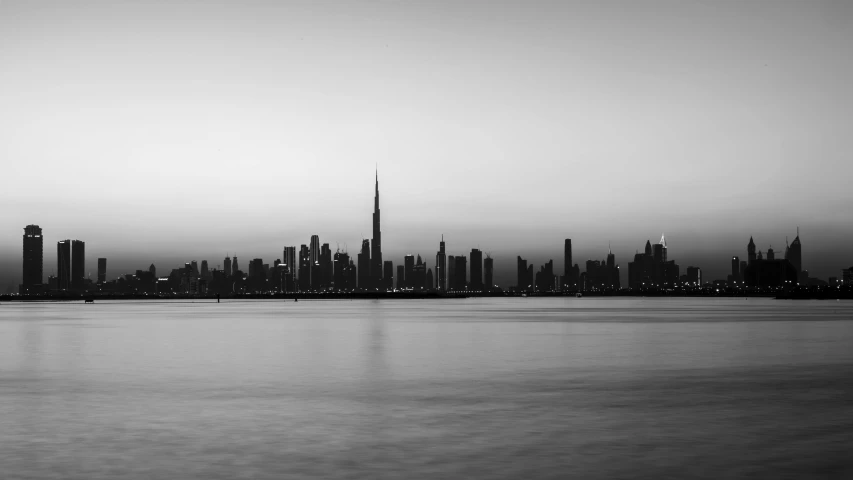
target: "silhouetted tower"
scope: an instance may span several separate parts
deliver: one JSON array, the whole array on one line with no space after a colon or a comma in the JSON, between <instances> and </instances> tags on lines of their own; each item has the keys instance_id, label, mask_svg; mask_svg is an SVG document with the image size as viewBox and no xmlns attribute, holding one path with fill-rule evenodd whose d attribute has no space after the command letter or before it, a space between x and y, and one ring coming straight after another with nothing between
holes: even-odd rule
<instances>
[{"instance_id":1,"label":"silhouetted tower","mask_svg":"<svg viewBox=\"0 0 853 480\"><path fill-rule=\"evenodd\" d=\"M226 277L230 277L232 274L232 262L231 257L227 256L224 258L223 265L223 270Z\"/></svg>"},{"instance_id":2,"label":"silhouetted tower","mask_svg":"<svg viewBox=\"0 0 853 480\"><path fill-rule=\"evenodd\" d=\"M572 244L571 239L565 239L564 244L564 266L563 285L570 285L576 283L576 279L573 279L572 256Z\"/></svg>"},{"instance_id":3,"label":"silhouetted tower","mask_svg":"<svg viewBox=\"0 0 853 480\"><path fill-rule=\"evenodd\" d=\"M358 288L364 290L370 289L372 286L370 280L370 239L363 239L361 251L358 255L358 263L357 267L358 273Z\"/></svg>"},{"instance_id":4,"label":"silhouetted tower","mask_svg":"<svg viewBox=\"0 0 853 480\"><path fill-rule=\"evenodd\" d=\"M84 288L85 272L85 242L78 240L73 240L71 243L71 288L81 290Z\"/></svg>"},{"instance_id":5,"label":"silhouetted tower","mask_svg":"<svg viewBox=\"0 0 853 480\"><path fill-rule=\"evenodd\" d=\"M752 237L751 236L748 245L748 265L755 261L757 257L756 256L756 247Z\"/></svg>"},{"instance_id":6,"label":"silhouetted tower","mask_svg":"<svg viewBox=\"0 0 853 480\"><path fill-rule=\"evenodd\" d=\"M207 260L202 260L201 265L201 269L200 274L202 278L206 278L210 277L209 265Z\"/></svg>"},{"instance_id":7,"label":"silhouetted tower","mask_svg":"<svg viewBox=\"0 0 853 480\"><path fill-rule=\"evenodd\" d=\"M394 287L393 282L393 274L394 276L393 267L393 262L389 260L390 261L384 261L383 276L382 281L384 285L383 290L393 290Z\"/></svg>"},{"instance_id":8,"label":"silhouetted tower","mask_svg":"<svg viewBox=\"0 0 853 480\"><path fill-rule=\"evenodd\" d=\"M415 260L414 256L411 254L409 254L404 257L405 281L404 285L408 288L414 288L415 286L414 270Z\"/></svg>"},{"instance_id":9,"label":"silhouetted tower","mask_svg":"<svg viewBox=\"0 0 853 480\"><path fill-rule=\"evenodd\" d=\"M432 269L427 269L426 278L426 289L431 291L434 287L434 281Z\"/></svg>"},{"instance_id":10,"label":"silhouetted tower","mask_svg":"<svg viewBox=\"0 0 853 480\"><path fill-rule=\"evenodd\" d=\"M405 273L404 266L402 265L398 265L397 268L397 275L396 288L399 289L404 289L405 287Z\"/></svg>"},{"instance_id":11,"label":"silhouetted tower","mask_svg":"<svg viewBox=\"0 0 853 480\"><path fill-rule=\"evenodd\" d=\"M528 277L528 266L527 261L523 259L519 256L517 256L517 290L521 291L525 291L529 288Z\"/></svg>"},{"instance_id":12,"label":"silhouetted tower","mask_svg":"<svg viewBox=\"0 0 853 480\"><path fill-rule=\"evenodd\" d=\"M447 286L446 281L446 262L445 243L443 239L443 233L442 236L439 250L436 255L436 265L435 269L436 271L437 287L439 291L445 291Z\"/></svg>"},{"instance_id":13,"label":"silhouetted tower","mask_svg":"<svg viewBox=\"0 0 853 480\"><path fill-rule=\"evenodd\" d=\"M236 275L239 273L238 258L236 255L232 257L232 266L231 264L232 270L232 274Z\"/></svg>"},{"instance_id":14,"label":"silhouetted tower","mask_svg":"<svg viewBox=\"0 0 853 480\"><path fill-rule=\"evenodd\" d=\"M771 246L767 251L767 260L771 260L769 261L775 260L775 253Z\"/></svg>"},{"instance_id":15,"label":"silhouetted tower","mask_svg":"<svg viewBox=\"0 0 853 480\"><path fill-rule=\"evenodd\" d=\"M156 268L154 264L153 263L149 266L149 270L148 270L152 278L157 278L156 273Z\"/></svg>"},{"instance_id":16,"label":"silhouetted tower","mask_svg":"<svg viewBox=\"0 0 853 480\"><path fill-rule=\"evenodd\" d=\"M482 258L482 252L478 249L471 249L470 258L471 256L470 273L470 290L475 291L481 291L484 289L482 271L483 267Z\"/></svg>"},{"instance_id":17,"label":"silhouetted tower","mask_svg":"<svg viewBox=\"0 0 853 480\"><path fill-rule=\"evenodd\" d=\"M97 275L97 280L100 285L106 282L106 278L107 260L106 258L98 258Z\"/></svg>"},{"instance_id":18,"label":"silhouetted tower","mask_svg":"<svg viewBox=\"0 0 853 480\"><path fill-rule=\"evenodd\" d=\"M373 232L370 271L372 286L379 288L383 285L382 279L383 273L383 262L381 248L380 210L379 205L378 170L376 171L375 190L375 197L373 219Z\"/></svg>"},{"instance_id":19,"label":"silhouetted tower","mask_svg":"<svg viewBox=\"0 0 853 480\"><path fill-rule=\"evenodd\" d=\"M788 248L786 254L786 258L796 270L798 275L802 272L802 248L799 236L799 229L797 229L797 236Z\"/></svg>"},{"instance_id":20,"label":"silhouetted tower","mask_svg":"<svg viewBox=\"0 0 853 480\"><path fill-rule=\"evenodd\" d=\"M57 243L57 279L58 289L63 290L67 290L71 288L71 240L64 240Z\"/></svg>"},{"instance_id":21,"label":"silhouetted tower","mask_svg":"<svg viewBox=\"0 0 853 480\"><path fill-rule=\"evenodd\" d=\"M484 274L485 280L484 282L486 291L490 291L494 289L493 270L493 260L488 253L484 261Z\"/></svg>"},{"instance_id":22,"label":"silhouetted tower","mask_svg":"<svg viewBox=\"0 0 853 480\"><path fill-rule=\"evenodd\" d=\"M740 262L738 256L733 256L731 262L731 275L733 281L740 281Z\"/></svg>"},{"instance_id":23,"label":"silhouetted tower","mask_svg":"<svg viewBox=\"0 0 853 480\"><path fill-rule=\"evenodd\" d=\"M463 256L455 256L455 273L456 277L454 282L456 290L464 290L468 289L467 274L467 257Z\"/></svg>"},{"instance_id":24,"label":"silhouetted tower","mask_svg":"<svg viewBox=\"0 0 853 480\"><path fill-rule=\"evenodd\" d=\"M455 274L456 268L455 256L449 255L451 256L447 256L447 274L446 287L448 291L453 291L457 289L455 284L456 278Z\"/></svg>"},{"instance_id":25,"label":"silhouetted tower","mask_svg":"<svg viewBox=\"0 0 853 480\"><path fill-rule=\"evenodd\" d=\"M24 228L23 241L23 257L22 286L26 290L42 284L43 280L43 242L42 229L37 225L29 225Z\"/></svg>"},{"instance_id":26,"label":"silhouetted tower","mask_svg":"<svg viewBox=\"0 0 853 480\"><path fill-rule=\"evenodd\" d=\"M646 243L644 252L646 256L653 256L652 247L650 243L650 240L647 240L647 243Z\"/></svg>"}]
</instances>

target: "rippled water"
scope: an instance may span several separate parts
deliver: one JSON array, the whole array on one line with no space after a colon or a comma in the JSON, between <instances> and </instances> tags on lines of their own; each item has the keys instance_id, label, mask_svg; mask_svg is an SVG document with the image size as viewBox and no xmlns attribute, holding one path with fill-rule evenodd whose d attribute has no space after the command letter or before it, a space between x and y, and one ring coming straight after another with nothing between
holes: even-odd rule
<instances>
[{"instance_id":1,"label":"rippled water","mask_svg":"<svg viewBox=\"0 0 853 480\"><path fill-rule=\"evenodd\" d=\"M0 304L0 478L163 479L201 478L853 478L853 302L791 302L756 299L615 299L533 298L402 301L265 301L209 303L128 302Z\"/></svg>"}]
</instances>

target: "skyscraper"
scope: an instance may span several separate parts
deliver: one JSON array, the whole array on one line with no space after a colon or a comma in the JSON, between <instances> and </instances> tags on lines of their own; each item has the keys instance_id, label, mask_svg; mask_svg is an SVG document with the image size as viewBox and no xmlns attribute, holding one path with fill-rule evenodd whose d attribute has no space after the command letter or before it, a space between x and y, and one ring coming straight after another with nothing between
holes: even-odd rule
<instances>
[{"instance_id":1,"label":"skyscraper","mask_svg":"<svg viewBox=\"0 0 853 480\"><path fill-rule=\"evenodd\" d=\"M755 261L757 257L756 256L756 247L752 237L751 235L748 245L748 265Z\"/></svg>"},{"instance_id":2,"label":"skyscraper","mask_svg":"<svg viewBox=\"0 0 853 480\"><path fill-rule=\"evenodd\" d=\"M467 257L463 256L455 256L455 278L454 282L456 290L464 290L468 289L467 276Z\"/></svg>"},{"instance_id":3,"label":"skyscraper","mask_svg":"<svg viewBox=\"0 0 853 480\"><path fill-rule=\"evenodd\" d=\"M733 256L731 262L731 273L732 281L740 281L740 262L738 256Z\"/></svg>"},{"instance_id":4,"label":"skyscraper","mask_svg":"<svg viewBox=\"0 0 853 480\"><path fill-rule=\"evenodd\" d=\"M393 262L389 260L390 261L384 261L383 282L383 290L393 290L394 287L393 282L393 274L394 276L393 267Z\"/></svg>"},{"instance_id":5,"label":"skyscraper","mask_svg":"<svg viewBox=\"0 0 853 480\"><path fill-rule=\"evenodd\" d=\"M85 242L78 240L73 240L71 243L71 289L83 290L84 286L84 281L86 276L85 271Z\"/></svg>"},{"instance_id":6,"label":"skyscraper","mask_svg":"<svg viewBox=\"0 0 853 480\"><path fill-rule=\"evenodd\" d=\"M799 237L799 232L797 228L797 235L794 240L788 248L786 252L786 258L796 270L798 275L802 272L802 248L801 243Z\"/></svg>"},{"instance_id":7,"label":"skyscraper","mask_svg":"<svg viewBox=\"0 0 853 480\"><path fill-rule=\"evenodd\" d=\"M396 289L400 290L405 288L405 271L403 265L397 265L397 274Z\"/></svg>"},{"instance_id":8,"label":"skyscraper","mask_svg":"<svg viewBox=\"0 0 853 480\"><path fill-rule=\"evenodd\" d=\"M57 288L60 290L66 290L70 289L70 276L71 254L71 241L66 239L57 243Z\"/></svg>"},{"instance_id":9,"label":"skyscraper","mask_svg":"<svg viewBox=\"0 0 853 480\"><path fill-rule=\"evenodd\" d=\"M370 240L363 238L361 251L358 255L358 263L357 267L358 273L358 288L362 290L369 290L372 286L370 280Z\"/></svg>"},{"instance_id":10,"label":"skyscraper","mask_svg":"<svg viewBox=\"0 0 853 480\"><path fill-rule=\"evenodd\" d=\"M493 260L488 253L484 261L484 265L485 287L486 291L490 291L494 289L493 270Z\"/></svg>"},{"instance_id":11,"label":"skyscraper","mask_svg":"<svg viewBox=\"0 0 853 480\"><path fill-rule=\"evenodd\" d=\"M41 228L37 225L29 225L24 228L23 241L23 280L22 285L25 293L34 287L42 284L43 278L43 240Z\"/></svg>"},{"instance_id":12,"label":"skyscraper","mask_svg":"<svg viewBox=\"0 0 853 480\"><path fill-rule=\"evenodd\" d=\"M325 289L330 287L332 282L332 254L328 242L321 245L321 253L320 251L318 270L319 268L319 280L318 282L320 289Z\"/></svg>"},{"instance_id":13,"label":"skyscraper","mask_svg":"<svg viewBox=\"0 0 853 480\"><path fill-rule=\"evenodd\" d=\"M232 274L232 262L231 257L227 256L224 258L223 267L224 273L226 277L230 277Z\"/></svg>"},{"instance_id":14,"label":"skyscraper","mask_svg":"<svg viewBox=\"0 0 853 480\"><path fill-rule=\"evenodd\" d=\"M573 278L572 255L572 244L571 239L565 239L564 244L564 274L562 282L564 291L567 286L572 286L576 284L577 280Z\"/></svg>"},{"instance_id":15,"label":"skyscraper","mask_svg":"<svg viewBox=\"0 0 853 480\"><path fill-rule=\"evenodd\" d=\"M439 291L445 291L447 286L446 281L446 262L445 243L443 239L443 233L442 236L439 250L436 255L436 265L435 269L436 271L437 287Z\"/></svg>"},{"instance_id":16,"label":"skyscraper","mask_svg":"<svg viewBox=\"0 0 853 480\"><path fill-rule=\"evenodd\" d=\"M299 255L298 278L298 289L301 291L306 291L310 290L311 284L311 277L310 273L311 267L310 253L307 245L303 244L300 247Z\"/></svg>"},{"instance_id":17,"label":"skyscraper","mask_svg":"<svg viewBox=\"0 0 853 480\"><path fill-rule=\"evenodd\" d=\"M449 255L451 256L447 256L447 274L446 287L448 291L452 291L456 290L456 286L455 282L456 278L455 274L456 268L455 256Z\"/></svg>"},{"instance_id":18,"label":"skyscraper","mask_svg":"<svg viewBox=\"0 0 853 480\"><path fill-rule=\"evenodd\" d=\"M473 248L470 254L471 259L470 270L470 290L477 291L481 291L484 289L482 271L483 267L482 258L482 253L479 249Z\"/></svg>"},{"instance_id":19,"label":"skyscraper","mask_svg":"<svg viewBox=\"0 0 853 480\"><path fill-rule=\"evenodd\" d=\"M202 260L201 266L201 270L200 274L202 278L206 278L210 277L209 265L207 260Z\"/></svg>"},{"instance_id":20,"label":"skyscraper","mask_svg":"<svg viewBox=\"0 0 853 480\"><path fill-rule=\"evenodd\" d=\"M380 213L379 202L378 173L377 169L375 184L375 197L373 219L373 232L370 271L370 275L372 286L378 288L382 287L383 263L381 247Z\"/></svg>"},{"instance_id":21,"label":"skyscraper","mask_svg":"<svg viewBox=\"0 0 853 480\"><path fill-rule=\"evenodd\" d=\"M97 280L100 285L106 282L106 278L107 258L98 258L98 263Z\"/></svg>"},{"instance_id":22,"label":"skyscraper","mask_svg":"<svg viewBox=\"0 0 853 480\"><path fill-rule=\"evenodd\" d=\"M517 256L517 282L516 289L519 291L527 291L529 284L527 283L528 279L528 268L527 261L523 259L519 256Z\"/></svg>"},{"instance_id":23,"label":"skyscraper","mask_svg":"<svg viewBox=\"0 0 853 480\"><path fill-rule=\"evenodd\" d=\"M232 274L237 275L239 272L238 259L236 255L232 257L232 262L231 266L232 270Z\"/></svg>"},{"instance_id":24,"label":"skyscraper","mask_svg":"<svg viewBox=\"0 0 853 480\"><path fill-rule=\"evenodd\" d=\"M414 256L411 254L409 254L404 257L405 281L404 285L408 288L414 288L415 286L414 270L415 260Z\"/></svg>"}]
</instances>

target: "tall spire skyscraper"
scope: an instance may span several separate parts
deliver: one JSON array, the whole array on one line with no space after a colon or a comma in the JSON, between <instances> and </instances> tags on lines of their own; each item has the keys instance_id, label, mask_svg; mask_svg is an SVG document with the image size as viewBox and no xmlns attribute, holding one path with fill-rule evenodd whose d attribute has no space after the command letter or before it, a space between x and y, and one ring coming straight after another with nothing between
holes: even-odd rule
<instances>
[{"instance_id":1,"label":"tall spire skyscraper","mask_svg":"<svg viewBox=\"0 0 853 480\"><path fill-rule=\"evenodd\" d=\"M371 287L381 287L383 274L383 263L381 249L380 211L379 204L378 171L377 167L375 185L375 200L373 218L373 234L371 246L370 272L369 277L372 284Z\"/></svg>"}]
</instances>

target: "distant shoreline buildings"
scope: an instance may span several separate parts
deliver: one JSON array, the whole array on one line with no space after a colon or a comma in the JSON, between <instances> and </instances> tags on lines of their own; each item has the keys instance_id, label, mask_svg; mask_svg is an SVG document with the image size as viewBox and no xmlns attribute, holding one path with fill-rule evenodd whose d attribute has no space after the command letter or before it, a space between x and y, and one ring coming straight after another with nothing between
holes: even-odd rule
<instances>
[{"instance_id":1,"label":"distant shoreline buildings","mask_svg":"<svg viewBox=\"0 0 853 480\"><path fill-rule=\"evenodd\" d=\"M586 260L584 273L572 259L572 239L565 239L562 276L555 273L553 259L536 268L518 255L516 262L516 284L503 289L494 283L494 259L477 248L471 248L469 255L448 255L443 234L432 266L428 266L419 254L407 254L395 270L392 260L383 260L380 215L378 171L376 172L372 239L364 239L355 260L339 249L333 254L328 243L321 244L318 235L312 235L308 244L284 247L281 258L270 264L257 257L248 262L248 273L240 270L237 255L225 256L222 269L209 268L207 260L189 262L159 278L153 264L146 270L137 270L113 280L107 280L107 258L97 258L97 281L92 281L85 273L85 242L78 240L58 241L56 273L43 282L43 233L38 224L24 227L22 279L19 289L20 295L85 294L94 293L212 295L321 293L326 292L423 292L481 294L507 291L520 293L553 292L641 292L723 290L732 292L769 291L806 286L830 286L853 285L853 267L842 269L841 278L831 277L828 282L810 277L802 265L802 246L799 235L787 246L781 259L771 247L765 253L757 250L752 236L747 246L747 261L741 261L739 256L731 256L731 272L726 279L704 283L700 267L689 266L682 276L678 263L668 258L665 236L655 245L647 241L642 253L638 251L628 265L628 286L621 286L620 268L611 249L603 260Z\"/></svg>"}]
</instances>

